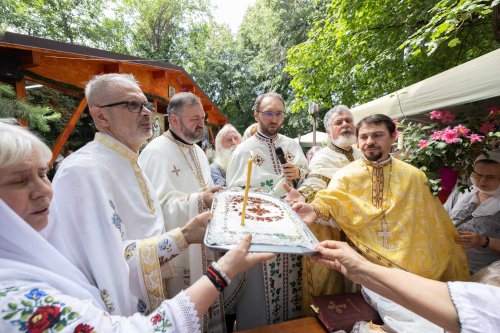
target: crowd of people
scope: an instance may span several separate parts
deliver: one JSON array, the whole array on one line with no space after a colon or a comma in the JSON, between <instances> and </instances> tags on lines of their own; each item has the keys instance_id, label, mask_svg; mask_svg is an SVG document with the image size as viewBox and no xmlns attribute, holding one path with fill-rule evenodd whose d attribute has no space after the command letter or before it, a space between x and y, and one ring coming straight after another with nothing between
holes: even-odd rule
<instances>
[{"instance_id":1,"label":"crowd of people","mask_svg":"<svg viewBox=\"0 0 500 333\"><path fill-rule=\"evenodd\" d=\"M355 125L348 106L336 106L325 115L324 124L331 141L308 161L297 142L280 133L285 115L285 100L272 91L257 96L252 110L256 123L250 126L243 137L232 125L224 125L215 138L215 158L212 165L197 143L204 138L205 113L199 97L189 92L172 96L167 110L169 130L139 149L152 134L151 115L156 106L148 101L133 76L125 74L105 74L92 77L84 91L97 132L93 141L63 159L51 184L47 176L51 150L34 134L20 126L0 121L0 331L127 332L227 332L267 325L307 315L312 296L354 291L358 283L452 332L487 332L500 326L500 316L494 304L500 296L498 271L488 285L469 281L471 275L487 267L497 267L500 256L500 152L479 156L474 162L471 192L453 194L444 206L430 192L424 173L390 154L397 135L393 120L382 114L368 116ZM208 248L202 243L215 193L225 189L240 190L245 188L247 159L254 161L249 188L285 199L320 241L315 256L248 252L252 237L248 235L237 247L223 254Z\"/></svg>"}]
</instances>

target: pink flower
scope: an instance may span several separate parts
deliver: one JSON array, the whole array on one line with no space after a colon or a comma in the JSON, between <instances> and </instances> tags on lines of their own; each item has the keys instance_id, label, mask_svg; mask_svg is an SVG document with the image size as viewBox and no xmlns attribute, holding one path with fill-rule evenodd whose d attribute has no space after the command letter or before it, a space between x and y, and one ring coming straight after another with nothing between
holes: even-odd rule
<instances>
[{"instance_id":1,"label":"pink flower","mask_svg":"<svg viewBox=\"0 0 500 333\"><path fill-rule=\"evenodd\" d=\"M449 111L437 110L435 111L431 111L430 114L430 118L432 119L441 120L442 123L450 123L454 121L455 117L455 115Z\"/></svg>"},{"instance_id":2,"label":"pink flower","mask_svg":"<svg viewBox=\"0 0 500 333\"><path fill-rule=\"evenodd\" d=\"M471 130L461 125L456 125L453 130L455 130L457 134L465 137Z\"/></svg>"},{"instance_id":3,"label":"pink flower","mask_svg":"<svg viewBox=\"0 0 500 333\"><path fill-rule=\"evenodd\" d=\"M155 325L159 323L162 319L162 317L158 312L156 315L151 318L152 324Z\"/></svg>"},{"instance_id":4,"label":"pink flower","mask_svg":"<svg viewBox=\"0 0 500 333\"><path fill-rule=\"evenodd\" d=\"M495 128L495 123L483 123L480 128L479 131L484 134L488 134L489 132L494 130Z\"/></svg>"},{"instance_id":5,"label":"pink flower","mask_svg":"<svg viewBox=\"0 0 500 333\"><path fill-rule=\"evenodd\" d=\"M481 142L484 137L485 136L483 136L476 134L472 133L474 134L472 134L467 138L469 138L471 143L477 142Z\"/></svg>"},{"instance_id":6,"label":"pink flower","mask_svg":"<svg viewBox=\"0 0 500 333\"><path fill-rule=\"evenodd\" d=\"M419 148L422 149L428 146L428 140L421 140L418 144Z\"/></svg>"},{"instance_id":7,"label":"pink flower","mask_svg":"<svg viewBox=\"0 0 500 333\"><path fill-rule=\"evenodd\" d=\"M435 132L431 135L431 137L432 139L436 141L441 139L442 137L443 132L441 131L437 131Z\"/></svg>"},{"instance_id":8,"label":"pink flower","mask_svg":"<svg viewBox=\"0 0 500 333\"><path fill-rule=\"evenodd\" d=\"M455 143L459 141L458 138L458 134L454 129L450 129L450 127L448 126L442 135L441 138L443 140L447 143Z\"/></svg>"}]
</instances>

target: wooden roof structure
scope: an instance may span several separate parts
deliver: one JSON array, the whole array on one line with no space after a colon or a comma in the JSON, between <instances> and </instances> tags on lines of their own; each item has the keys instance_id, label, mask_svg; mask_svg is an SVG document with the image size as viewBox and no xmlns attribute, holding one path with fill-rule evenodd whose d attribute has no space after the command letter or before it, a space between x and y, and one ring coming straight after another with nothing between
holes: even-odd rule
<instances>
[{"instance_id":1,"label":"wooden roof structure","mask_svg":"<svg viewBox=\"0 0 500 333\"><path fill-rule=\"evenodd\" d=\"M97 74L108 73L126 73L133 74L140 83L143 91L149 100L154 102L158 107L159 112L165 113L170 97L177 92L192 92L200 98L204 109L208 117L208 123L218 128L229 122L227 118L182 67L159 61L149 60L122 54L15 33L7 32L0 39L0 79L9 81L15 84L17 96L21 99L26 96L26 81L34 82L63 91L83 94L84 87L91 77ZM58 155L87 105L85 97L83 97L68 124L57 140L52 150L54 158Z\"/></svg>"}]
</instances>

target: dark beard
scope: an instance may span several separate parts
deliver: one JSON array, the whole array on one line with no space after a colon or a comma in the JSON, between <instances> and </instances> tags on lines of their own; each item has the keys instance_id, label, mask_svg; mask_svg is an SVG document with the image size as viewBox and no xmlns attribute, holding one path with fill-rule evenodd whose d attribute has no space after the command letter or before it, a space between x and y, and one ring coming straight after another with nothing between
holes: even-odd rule
<instances>
[{"instance_id":1,"label":"dark beard","mask_svg":"<svg viewBox=\"0 0 500 333\"><path fill-rule=\"evenodd\" d=\"M266 136L269 137L274 137L277 133L278 135L280 128L281 130L281 126L278 126L274 132L269 131L268 128L261 128L261 133Z\"/></svg>"},{"instance_id":2,"label":"dark beard","mask_svg":"<svg viewBox=\"0 0 500 333\"><path fill-rule=\"evenodd\" d=\"M181 131L185 138L192 142L193 143L201 141L203 138L204 133L202 130L200 134L197 134L196 131L189 131L184 128L181 128Z\"/></svg>"},{"instance_id":3,"label":"dark beard","mask_svg":"<svg viewBox=\"0 0 500 333\"><path fill-rule=\"evenodd\" d=\"M369 156L371 155L365 155L365 158L369 161L375 162L382 158L382 152L379 152L379 153Z\"/></svg>"}]
</instances>

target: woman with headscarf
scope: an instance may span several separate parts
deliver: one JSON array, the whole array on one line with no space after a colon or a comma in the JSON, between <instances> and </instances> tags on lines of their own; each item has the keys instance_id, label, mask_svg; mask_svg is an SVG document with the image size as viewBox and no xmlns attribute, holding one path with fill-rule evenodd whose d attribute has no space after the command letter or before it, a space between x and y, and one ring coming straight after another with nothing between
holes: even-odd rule
<instances>
[{"instance_id":1,"label":"woman with headscarf","mask_svg":"<svg viewBox=\"0 0 500 333\"><path fill-rule=\"evenodd\" d=\"M247 269L256 263L271 258L270 254L248 254L251 237L247 237L238 247L230 251L207 270L206 274L190 287L169 300L164 301L157 309L147 316L136 314L130 317L110 316L106 310L106 297L85 278L84 274L73 265L44 238L41 232L48 224L49 208L52 197L52 188L47 176L47 165L51 157L50 149L26 129L0 122L0 315L0 332L16 331L43 332L47 330L61 332L196 332L200 330L199 317L203 315L235 275Z\"/></svg>"},{"instance_id":2,"label":"woman with headscarf","mask_svg":"<svg viewBox=\"0 0 500 333\"><path fill-rule=\"evenodd\" d=\"M462 193L455 190L444 205L460 235L455 241L462 245L466 253L470 269L473 274L492 263L500 259L500 151L492 151L487 156L481 155L475 160L473 170L470 178L473 185L471 191Z\"/></svg>"}]
</instances>

